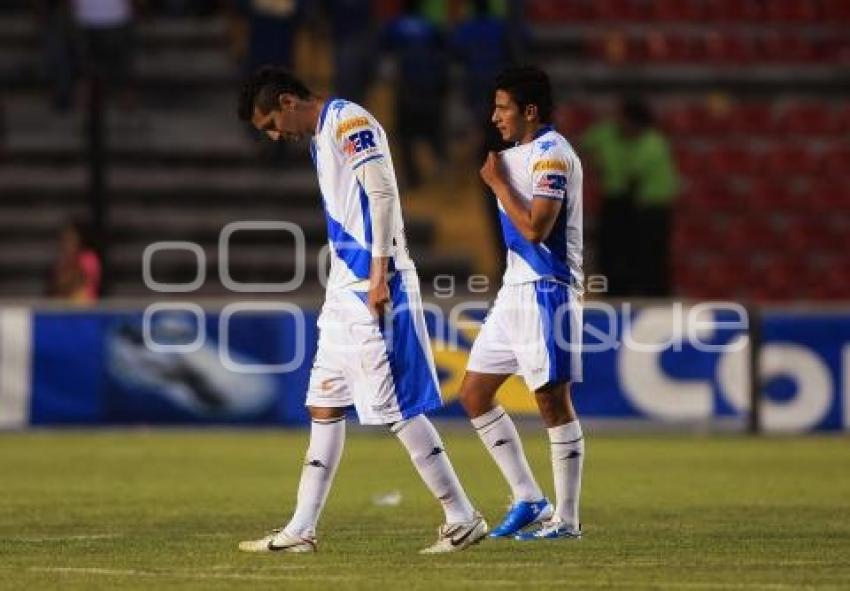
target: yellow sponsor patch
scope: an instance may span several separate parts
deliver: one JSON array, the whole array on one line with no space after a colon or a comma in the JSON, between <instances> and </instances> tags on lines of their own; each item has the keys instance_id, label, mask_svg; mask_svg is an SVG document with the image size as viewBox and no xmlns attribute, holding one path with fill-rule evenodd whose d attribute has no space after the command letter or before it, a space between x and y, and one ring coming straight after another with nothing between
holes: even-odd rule
<instances>
[{"instance_id":1,"label":"yellow sponsor patch","mask_svg":"<svg viewBox=\"0 0 850 591\"><path fill-rule=\"evenodd\" d=\"M554 159L538 160L534 165L533 170L534 172L547 171L556 171L567 172L569 168L566 161Z\"/></svg>"},{"instance_id":2,"label":"yellow sponsor patch","mask_svg":"<svg viewBox=\"0 0 850 591\"><path fill-rule=\"evenodd\" d=\"M341 139L347 133L355 129L369 126L369 119L361 116L348 119L341 122L338 126L336 132L336 136L337 140Z\"/></svg>"}]
</instances>

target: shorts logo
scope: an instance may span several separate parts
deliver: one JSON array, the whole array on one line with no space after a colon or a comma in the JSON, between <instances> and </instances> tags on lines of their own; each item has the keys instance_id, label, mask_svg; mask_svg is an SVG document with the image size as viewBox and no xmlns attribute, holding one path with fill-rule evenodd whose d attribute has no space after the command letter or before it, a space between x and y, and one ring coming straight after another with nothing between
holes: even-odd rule
<instances>
[{"instance_id":1,"label":"shorts logo","mask_svg":"<svg viewBox=\"0 0 850 591\"><path fill-rule=\"evenodd\" d=\"M543 160L540 160L535 163L533 168L533 172L548 171L556 171L567 172L569 169L568 165L564 160L550 159Z\"/></svg>"},{"instance_id":2,"label":"shorts logo","mask_svg":"<svg viewBox=\"0 0 850 591\"><path fill-rule=\"evenodd\" d=\"M369 119L361 116L348 119L341 122L338 126L336 132L337 141L353 130L362 127L369 127Z\"/></svg>"},{"instance_id":3,"label":"shorts logo","mask_svg":"<svg viewBox=\"0 0 850 591\"><path fill-rule=\"evenodd\" d=\"M344 142L342 148L343 153L350 157L366 150L378 148L377 147L374 140L374 133L370 130L362 130L348 136Z\"/></svg>"},{"instance_id":4,"label":"shorts logo","mask_svg":"<svg viewBox=\"0 0 850 591\"><path fill-rule=\"evenodd\" d=\"M536 190L540 190L552 192L563 192L566 188L566 176L559 174L546 174L536 183Z\"/></svg>"}]
</instances>

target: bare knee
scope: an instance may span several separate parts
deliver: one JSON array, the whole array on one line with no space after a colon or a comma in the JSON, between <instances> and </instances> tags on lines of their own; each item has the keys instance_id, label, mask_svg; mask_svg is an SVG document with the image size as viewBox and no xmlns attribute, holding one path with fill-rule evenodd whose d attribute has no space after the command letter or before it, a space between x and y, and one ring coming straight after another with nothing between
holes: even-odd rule
<instances>
[{"instance_id":1,"label":"bare knee","mask_svg":"<svg viewBox=\"0 0 850 591\"><path fill-rule=\"evenodd\" d=\"M318 420L323 420L336 419L344 416L345 412L345 408L307 406L311 419Z\"/></svg>"},{"instance_id":2,"label":"bare knee","mask_svg":"<svg viewBox=\"0 0 850 591\"><path fill-rule=\"evenodd\" d=\"M469 418L475 418L488 412L494 408L494 400L498 389L508 376L475 373L467 372L464 377L460 392L460 402Z\"/></svg>"},{"instance_id":3,"label":"bare knee","mask_svg":"<svg viewBox=\"0 0 850 591\"><path fill-rule=\"evenodd\" d=\"M535 392L535 397L541 416L546 427L553 427L563 425L576 420L577 417L571 401L570 390L569 383L561 383L543 387Z\"/></svg>"}]
</instances>

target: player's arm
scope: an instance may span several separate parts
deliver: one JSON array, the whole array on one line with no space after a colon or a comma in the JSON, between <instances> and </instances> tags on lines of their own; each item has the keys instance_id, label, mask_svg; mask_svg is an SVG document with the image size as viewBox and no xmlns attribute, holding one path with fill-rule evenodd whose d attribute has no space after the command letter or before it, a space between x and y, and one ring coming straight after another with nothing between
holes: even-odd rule
<instances>
[{"instance_id":1,"label":"player's arm","mask_svg":"<svg viewBox=\"0 0 850 591\"><path fill-rule=\"evenodd\" d=\"M507 180L498 158L494 152L490 152L480 172L483 181L492 189L508 216L522 236L533 243L540 243L547 238L553 227L561 207L562 199L550 198L546 195L535 196L530 207L518 196L514 192Z\"/></svg>"},{"instance_id":2,"label":"player's arm","mask_svg":"<svg viewBox=\"0 0 850 591\"><path fill-rule=\"evenodd\" d=\"M390 294L387 281L389 257L392 253L394 230L394 205L397 194L394 176L385 158L381 157L365 161L356 168L356 176L367 196L372 226L370 280L367 304L376 316L381 316L390 300Z\"/></svg>"}]
</instances>

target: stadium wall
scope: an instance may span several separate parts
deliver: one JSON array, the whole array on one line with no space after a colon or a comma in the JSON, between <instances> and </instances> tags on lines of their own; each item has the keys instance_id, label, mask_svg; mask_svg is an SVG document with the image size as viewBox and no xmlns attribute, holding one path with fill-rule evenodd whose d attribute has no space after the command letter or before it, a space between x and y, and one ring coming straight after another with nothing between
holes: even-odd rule
<instances>
[{"instance_id":1,"label":"stadium wall","mask_svg":"<svg viewBox=\"0 0 850 591\"><path fill-rule=\"evenodd\" d=\"M138 310L44 310L21 307L0 307L0 427L14 430L34 426L159 425L302 425L308 420L303 405L317 334L315 309L302 313L295 305L268 302L203 309L193 304L159 304ZM584 383L575 386L575 401L583 418L699 428L747 428L750 404L746 317L743 309L733 304L661 305L616 308L590 302L585 309ZM761 424L764 432L804 432L850 430L850 310L812 311L773 309L761 313ZM449 313L436 304L425 310L446 405L442 416L462 416L457 394L469 350L486 307L465 306ZM500 395L503 404L515 413L536 414L534 403L519 378L510 378Z\"/></svg>"}]
</instances>

